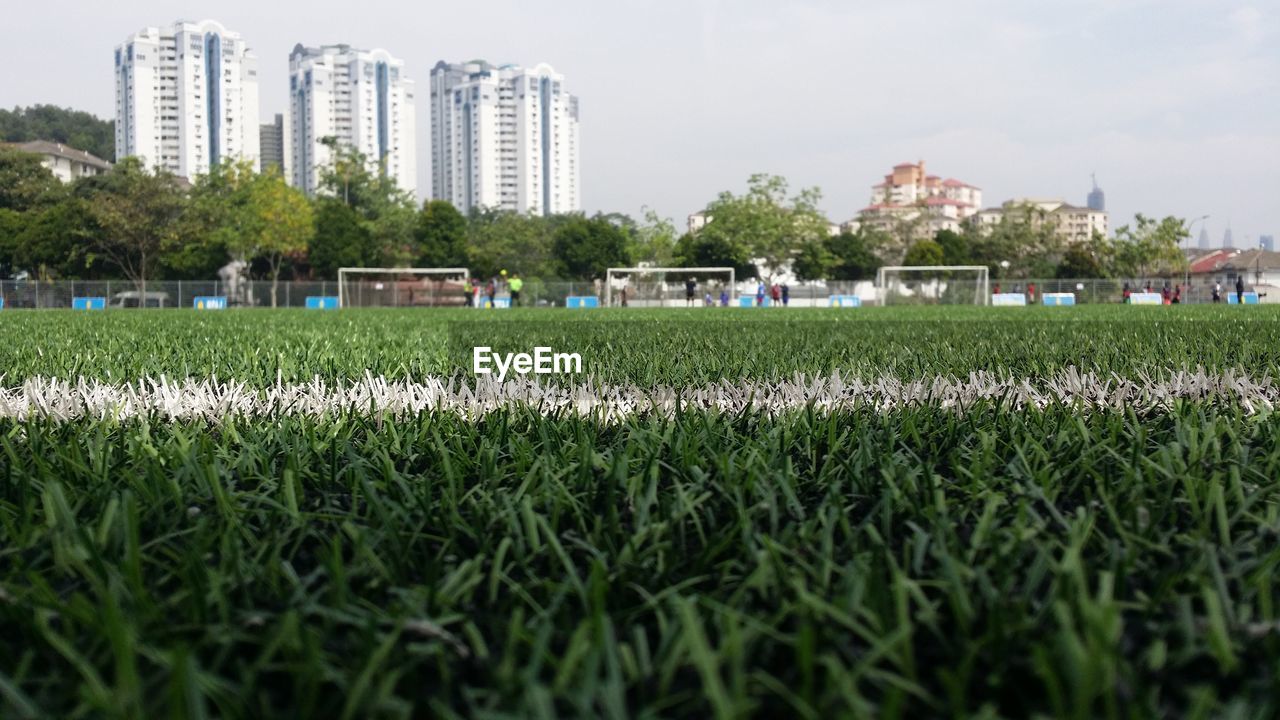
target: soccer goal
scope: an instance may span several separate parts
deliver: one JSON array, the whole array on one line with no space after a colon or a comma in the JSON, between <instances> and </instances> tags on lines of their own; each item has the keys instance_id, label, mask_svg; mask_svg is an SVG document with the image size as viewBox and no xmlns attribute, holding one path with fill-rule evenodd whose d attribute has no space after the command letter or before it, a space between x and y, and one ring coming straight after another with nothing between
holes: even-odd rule
<instances>
[{"instance_id":1,"label":"soccer goal","mask_svg":"<svg viewBox=\"0 0 1280 720\"><path fill-rule=\"evenodd\" d=\"M736 301L736 275L733 267L633 267L629 268L609 268L606 275L604 305L609 306L650 307L675 307L688 305L688 290L693 289L693 305L704 306L706 296L710 294L713 305L733 305Z\"/></svg>"},{"instance_id":2,"label":"soccer goal","mask_svg":"<svg viewBox=\"0 0 1280 720\"><path fill-rule=\"evenodd\" d=\"M989 271L987 266L885 266L878 269L876 283L877 295L881 305L930 304L990 305Z\"/></svg>"},{"instance_id":3,"label":"soccer goal","mask_svg":"<svg viewBox=\"0 0 1280 720\"><path fill-rule=\"evenodd\" d=\"M338 270L338 307L414 307L463 306L468 304L469 271L465 268L379 268L345 267Z\"/></svg>"}]
</instances>

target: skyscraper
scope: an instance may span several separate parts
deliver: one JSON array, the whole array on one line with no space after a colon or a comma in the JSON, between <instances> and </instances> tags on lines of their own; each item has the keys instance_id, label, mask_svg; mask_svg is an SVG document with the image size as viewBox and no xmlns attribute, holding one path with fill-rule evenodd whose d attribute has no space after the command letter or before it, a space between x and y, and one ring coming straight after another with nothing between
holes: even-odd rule
<instances>
[{"instance_id":1,"label":"skyscraper","mask_svg":"<svg viewBox=\"0 0 1280 720\"><path fill-rule=\"evenodd\" d=\"M272 123L260 125L260 167L263 172L274 166L287 178L289 177L284 151L285 147L285 135L283 114L276 114Z\"/></svg>"},{"instance_id":2,"label":"skyscraper","mask_svg":"<svg viewBox=\"0 0 1280 720\"><path fill-rule=\"evenodd\" d=\"M332 149L323 141L331 137L339 145L357 150L367 158L371 167L396 180L398 187L411 193L416 192L416 155L414 82L405 76L403 62L381 49L369 51L354 49L347 45L332 45L311 49L298 44L290 55L290 130L286 158L290 165L293 185L312 195L319 186L321 169L332 161Z\"/></svg>"},{"instance_id":3,"label":"skyscraper","mask_svg":"<svg viewBox=\"0 0 1280 720\"><path fill-rule=\"evenodd\" d=\"M1091 210L1101 212L1105 211L1105 192L1096 184L1096 176L1091 175L1092 183L1092 189L1087 198L1087 207Z\"/></svg>"},{"instance_id":4,"label":"skyscraper","mask_svg":"<svg viewBox=\"0 0 1280 720\"><path fill-rule=\"evenodd\" d=\"M115 49L116 107L116 157L138 156L147 167L162 167L188 179L208 172L210 167L226 160L247 159L258 165L259 143L257 59L238 33L231 32L213 20L197 22L179 21L169 28L149 27L137 33Z\"/></svg>"},{"instance_id":5,"label":"skyscraper","mask_svg":"<svg viewBox=\"0 0 1280 720\"><path fill-rule=\"evenodd\" d=\"M1223 248L1233 249L1235 247L1231 228L1229 224L1224 231L1223 240Z\"/></svg>"},{"instance_id":6,"label":"skyscraper","mask_svg":"<svg viewBox=\"0 0 1280 720\"><path fill-rule=\"evenodd\" d=\"M1211 246L1211 240L1207 228L1202 227L1199 236L1199 248L1203 250L1208 250Z\"/></svg>"},{"instance_id":7,"label":"skyscraper","mask_svg":"<svg viewBox=\"0 0 1280 720\"><path fill-rule=\"evenodd\" d=\"M1259 235L1259 245L1261 249L1268 251L1275 251L1275 243L1273 235Z\"/></svg>"},{"instance_id":8,"label":"skyscraper","mask_svg":"<svg viewBox=\"0 0 1280 720\"><path fill-rule=\"evenodd\" d=\"M480 60L460 64L438 63L431 74L433 197L450 201L464 214L474 208L488 208L540 214L572 213L581 209L579 162L579 100L565 89L564 77L545 63L529 69L514 65L495 66Z\"/></svg>"}]
</instances>

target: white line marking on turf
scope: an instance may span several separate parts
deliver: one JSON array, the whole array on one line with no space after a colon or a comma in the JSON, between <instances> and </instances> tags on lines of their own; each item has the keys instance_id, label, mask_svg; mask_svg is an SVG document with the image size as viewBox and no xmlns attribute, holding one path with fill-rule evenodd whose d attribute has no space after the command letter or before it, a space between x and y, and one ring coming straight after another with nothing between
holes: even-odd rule
<instances>
[{"instance_id":1,"label":"white line marking on turf","mask_svg":"<svg viewBox=\"0 0 1280 720\"><path fill-rule=\"evenodd\" d=\"M966 378L943 377L909 380L888 377L868 380L838 375L796 378L778 381L726 380L695 387L642 387L586 381L572 386L515 378L500 382L480 377L474 385L448 378L430 377L418 382L370 376L351 382L280 383L262 388L232 381L147 379L127 385L82 378L75 381L36 377L10 389L0 389L0 418L74 419L146 416L216 420L226 417L317 416L347 413L402 416L445 411L473 418L504 408L523 405L545 415L579 415L614 420L637 414L654 413L670 416L683 409L726 412L761 411L772 414L807 408L824 411L870 407L882 411L923 406L962 409L979 402L998 402L1008 408L1061 406L1089 410L1144 410L1168 408L1178 401L1211 401L1237 403L1250 414L1275 408L1280 402L1280 388L1267 377L1255 379L1240 371L1173 370L1161 378L1104 376L1071 368L1041 379L1014 378L987 372L973 372Z\"/></svg>"}]
</instances>

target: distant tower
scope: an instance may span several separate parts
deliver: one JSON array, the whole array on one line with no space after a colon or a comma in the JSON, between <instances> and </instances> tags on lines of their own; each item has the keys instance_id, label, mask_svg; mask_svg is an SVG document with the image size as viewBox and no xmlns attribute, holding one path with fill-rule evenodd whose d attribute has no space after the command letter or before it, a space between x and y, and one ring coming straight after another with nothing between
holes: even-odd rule
<instances>
[{"instance_id":1,"label":"distant tower","mask_svg":"<svg viewBox=\"0 0 1280 720\"><path fill-rule=\"evenodd\" d=\"M1259 244L1262 250L1271 252L1275 251L1275 241L1273 235L1259 235Z\"/></svg>"},{"instance_id":2,"label":"distant tower","mask_svg":"<svg viewBox=\"0 0 1280 720\"><path fill-rule=\"evenodd\" d=\"M1202 250L1208 250L1211 246L1211 240L1207 228L1202 227L1199 237L1199 248Z\"/></svg>"},{"instance_id":3,"label":"distant tower","mask_svg":"<svg viewBox=\"0 0 1280 720\"><path fill-rule=\"evenodd\" d=\"M1234 243L1232 231L1229 224L1223 234L1223 248L1234 249Z\"/></svg>"},{"instance_id":4,"label":"distant tower","mask_svg":"<svg viewBox=\"0 0 1280 720\"><path fill-rule=\"evenodd\" d=\"M1105 194L1102 189L1098 187L1095 175L1091 174L1092 184L1092 189L1087 198L1087 207L1091 210L1101 212L1105 212Z\"/></svg>"}]
</instances>

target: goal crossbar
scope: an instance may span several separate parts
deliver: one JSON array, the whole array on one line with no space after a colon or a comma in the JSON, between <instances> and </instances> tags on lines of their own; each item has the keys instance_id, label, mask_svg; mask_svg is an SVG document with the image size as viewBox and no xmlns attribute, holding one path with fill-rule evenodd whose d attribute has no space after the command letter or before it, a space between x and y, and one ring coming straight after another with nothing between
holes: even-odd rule
<instances>
[{"instance_id":1,"label":"goal crossbar","mask_svg":"<svg viewBox=\"0 0 1280 720\"><path fill-rule=\"evenodd\" d=\"M988 305L991 301L989 283L989 267L984 265L953 265L951 266L884 266L877 269L876 288L881 304L885 303L888 291L887 276L891 273L897 274L907 272L932 272L937 273L957 271L978 273L975 291L976 295L975 299L977 305Z\"/></svg>"},{"instance_id":2,"label":"goal crossbar","mask_svg":"<svg viewBox=\"0 0 1280 720\"><path fill-rule=\"evenodd\" d=\"M607 269L605 285L605 305L610 307L613 303L613 291L612 287L615 274L663 274L668 273L685 274L710 273L727 273L731 305L736 301L736 270L732 267L709 267L615 267Z\"/></svg>"},{"instance_id":3,"label":"goal crossbar","mask_svg":"<svg viewBox=\"0 0 1280 720\"><path fill-rule=\"evenodd\" d=\"M464 283L470 279L470 274L468 268L415 268L411 267L397 268L375 267L340 267L338 271L339 308L347 306L347 299L345 290L346 286L347 275L372 275L385 274L408 275L439 275L460 276Z\"/></svg>"}]
</instances>

